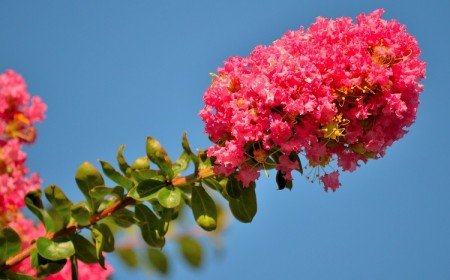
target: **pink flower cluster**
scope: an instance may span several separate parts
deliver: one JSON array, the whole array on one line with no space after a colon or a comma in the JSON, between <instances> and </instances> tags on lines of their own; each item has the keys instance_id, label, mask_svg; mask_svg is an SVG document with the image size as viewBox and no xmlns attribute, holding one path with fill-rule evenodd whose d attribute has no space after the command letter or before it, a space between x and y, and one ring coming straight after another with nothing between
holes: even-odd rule
<instances>
[{"instance_id":1,"label":"pink flower cluster","mask_svg":"<svg viewBox=\"0 0 450 280\"><path fill-rule=\"evenodd\" d=\"M22 151L22 143L29 144L35 141L36 137L36 130L34 126L35 122L43 120L46 106L39 97L34 97L30 99L30 95L27 91L26 85L22 77L10 69L4 73L0 75L0 216L6 217L9 213L14 213L24 206L24 197L27 192L33 190L38 189L41 183L39 175L35 173L28 177L28 170L25 165L26 159L26 153Z\"/></svg>"},{"instance_id":2,"label":"pink flower cluster","mask_svg":"<svg viewBox=\"0 0 450 280\"><path fill-rule=\"evenodd\" d=\"M47 106L43 102L40 97L36 96L30 99L30 95L27 91L27 88L24 80L20 75L11 70L7 70L6 72L0 75L0 134L2 135L3 141L14 138L20 139L21 142L30 143L34 142L36 135L36 130L33 124L44 119Z\"/></svg>"},{"instance_id":3,"label":"pink flower cluster","mask_svg":"<svg viewBox=\"0 0 450 280\"><path fill-rule=\"evenodd\" d=\"M29 172L26 166L26 154L22 149L22 144L32 144L36 138L36 130L34 123L38 121L42 121L47 107L39 97L34 97L30 99L30 95L27 90L23 77L9 69L6 73L0 74L0 228L8 226L15 230L21 238L23 248L27 247L37 238L45 235L45 230L42 224L35 225L33 221L26 219L19 211L24 205L24 198L27 192L38 189L42 181L38 174L34 173L29 176ZM110 265L106 263L106 271L97 264L85 264L79 261L79 279L106 279L113 273ZM14 267L13 270L30 275L36 276L36 271L31 267L30 260L26 259ZM46 278L51 280L70 279L71 275L71 268L69 263L59 272Z\"/></svg>"},{"instance_id":4,"label":"pink flower cluster","mask_svg":"<svg viewBox=\"0 0 450 280\"><path fill-rule=\"evenodd\" d=\"M354 23L351 18L328 19L319 17L307 30L290 31L270 46L257 46L248 57L230 57L218 71L204 95L205 107L201 110L200 115L206 126L205 130L215 144L207 150L208 155L215 159L215 172L227 175L234 174L246 186L259 177L259 171L265 169L271 159L275 160L276 168L282 172L287 180L292 180L291 171L298 168L298 164L289 156L295 153L304 155L310 166L322 170L334 160L343 171L354 171L361 162L382 157L387 147L404 135L407 128L414 122L422 86L419 82L425 76L425 63L419 59L420 50L414 37L407 33L405 26L394 20L387 21L381 18L384 11L380 9L368 14L360 14ZM326 190L331 189L335 191L339 186L339 171L332 171L319 176Z\"/></svg>"}]
</instances>

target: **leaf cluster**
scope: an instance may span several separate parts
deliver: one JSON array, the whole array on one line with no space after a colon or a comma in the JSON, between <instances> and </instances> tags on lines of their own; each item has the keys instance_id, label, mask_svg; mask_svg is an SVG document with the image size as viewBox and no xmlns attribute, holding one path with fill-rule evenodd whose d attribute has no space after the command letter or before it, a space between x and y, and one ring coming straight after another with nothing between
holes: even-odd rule
<instances>
[{"instance_id":1,"label":"leaf cluster","mask_svg":"<svg viewBox=\"0 0 450 280\"><path fill-rule=\"evenodd\" d=\"M129 164L123 154L125 146L120 146L116 156L118 169L106 161L100 160L100 170L87 161L78 166L75 176L75 182L86 200L72 203L59 186L51 185L42 190L38 190L28 193L25 198L26 207L44 224L46 234L34 241L33 249L30 254L31 266L37 270L38 277L44 277L58 272L69 262L72 269L72 278L77 279L78 262L97 263L105 268L105 253L116 252L130 266L138 266L140 257L134 249L116 245L115 236L119 230L137 226L147 247L145 256L150 269L163 274L169 271L170 264L163 249L168 235L177 241L180 254L190 266L200 267L203 257L203 251L201 243L196 236L192 236L186 233L173 235L176 223L184 217L183 212L192 212L191 216L199 227L215 236L225 228L222 222L223 211L215 199L220 196L226 199L233 215L241 222L249 223L256 214L257 206L254 185L244 188L241 183L233 177L216 176L213 171L213 160L207 157L204 151L193 152L184 133L181 143L183 150L176 160L172 161L166 151L156 139L148 137L146 143L146 155ZM0 276L15 279L31 279L4 269L9 265L8 260L20 252L22 243L18 234L8 226L0 231L0 272ZM50 207L44 207L43 192ZM107 186L106 179L113 182L113 186ZM187 170L193 170L191 174L183 175Z\"/></svg>"}]
</instances>

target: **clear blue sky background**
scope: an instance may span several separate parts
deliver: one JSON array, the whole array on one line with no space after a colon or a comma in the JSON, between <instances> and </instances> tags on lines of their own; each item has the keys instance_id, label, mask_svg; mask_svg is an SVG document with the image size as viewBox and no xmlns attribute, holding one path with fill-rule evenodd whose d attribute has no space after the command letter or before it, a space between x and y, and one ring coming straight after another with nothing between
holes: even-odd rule
<instances>
[{"instance_id":1,"label":"clear blue sky background","mask_svg":"<svg viewBox=\"0 0 450 280\"><path fill-rule=\"evenodd\" d=\"M343 187L337 193L325 193L322 188L297 177L293 191L277 192L273 178L260 180L258 186L259 212L251 225L234 222L225 236L226 249L219 259L209 249L205 268L198 271L187 268L177 258L170 279L450 279L450 147L449 27L449 1L260 1L75 1L1 1L0 6L0 70L12 68L24 75L32 93L42 96L49 107L46 121L40 125L38 142L28 149L30 169L40 173L46 184L55 183L62 186L72 197L81 198L76 191L73 176L77 166L84 160L106 159L112 162L119 144L127 144L126 156L132 158L143 155L145 137L150 134L160 139L174 158L179 151L179 140L182 132L188 130L193 147L206 148L209 143L197 114L202 106L202 95L210 82L209 72L213 72L230 55L247 55L257 44L269 44L288 30L311 24L317 16L333 17L352 16L381 7L386 9L385 18L397 18L417 38L423 51L422 58L429 64L417 120L405 137L389 149L385 158L371 162L351 174L342 176ZM133 273L116 265L116 279L145 279L145 273Z\"/></svg>"}]
</instances>

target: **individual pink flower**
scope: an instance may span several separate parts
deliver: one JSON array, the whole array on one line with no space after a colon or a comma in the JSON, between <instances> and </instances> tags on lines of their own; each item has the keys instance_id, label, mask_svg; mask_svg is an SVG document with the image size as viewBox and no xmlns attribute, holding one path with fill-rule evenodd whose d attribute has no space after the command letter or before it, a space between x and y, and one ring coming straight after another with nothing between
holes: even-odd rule
<instances>
[{"instance_id":1,"label":"individual pink flower","mask_svg":"<svg viewBox=\"0 0 450 280\"><path fill-rule=\"evenodd\" d=\"M337 171L333 171L333 172L326 174L320 177L320 180L323 182L325 191L328 191L328 189L331 189L333 192L337 190L341 185L339 181L339 172Z\"/></svg>"},{"instance_id":2,"label":"individual pink flower","mask_svg":"<svg viewBox=\"0 0 450 280\"><path fill-rule=\"evenodd\" d=\"M30 98L24 79L18 74L11 70L7 70L6 72L0 75L0 129L2 136L0 139L4 139L6 141L9 139L19 139L21 142L30 143L34 142L36 138L36 130L33 124L44 119L47 107L43 101L38 97Z\"/></svg>"},{"instance_id":3,"label":"individual pink flower","mask_svg":"<svg viewBox=\"0 0 450 280\"><path fill-rule=\"evenodd\" d=\"M244 187L248 187L249 186L251 182L253 182L259 178L259 174L257 170L251 166L247 164L243 164L240 168L237 176L236 177L242 182Z\"/></svg>"},{"instance_id":4,"label":"individual pink flower","mask_svg":"<svg viewBox=\"0 0 450 280\"><path fill-rule=\"evenodd\" d=\"M47 105L43 102L41 98L37 96L33 96L31 100L31 103L29 107L24 108L24 113L28 118L30 122L34 122L41 121L45 118L45 112L47 108Z\"/></svg>"},{"instance_id":5,"label":"individual pink flower","mask_svg":"<svg viewBox=\"0 0 450 280\"><path fill-rule=\"evenodd\" d=\"M290 160L289 156L285 155L281 155L279 159L279 163L276 167L276 169L282 172L285 179L288 180L292 180L292 173L291 175L292 170L298 169L300 167L299 166L298 162Z\"/></svg>"}]
</instances>

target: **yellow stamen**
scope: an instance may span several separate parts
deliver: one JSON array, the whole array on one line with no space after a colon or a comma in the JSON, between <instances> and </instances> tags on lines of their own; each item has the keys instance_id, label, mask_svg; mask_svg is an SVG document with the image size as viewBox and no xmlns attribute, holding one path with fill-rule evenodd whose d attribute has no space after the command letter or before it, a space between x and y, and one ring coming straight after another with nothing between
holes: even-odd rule
<instances>
[{"instance_id":1,"label":"yellow stamen","mask_svg":"<svg viewBox=\"0 0 450 280\"><path fill-rule=\"evenodd\" d=\"M323 127L322 130L324 134L324 138L328 139L337 140L337 138L344 135L345 128L342 127L346 125L350 122L349 121L343 118L341 113L339 114L330 122Z\"/></svg>"}]
</instances>

